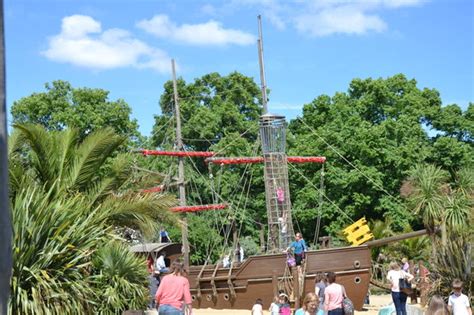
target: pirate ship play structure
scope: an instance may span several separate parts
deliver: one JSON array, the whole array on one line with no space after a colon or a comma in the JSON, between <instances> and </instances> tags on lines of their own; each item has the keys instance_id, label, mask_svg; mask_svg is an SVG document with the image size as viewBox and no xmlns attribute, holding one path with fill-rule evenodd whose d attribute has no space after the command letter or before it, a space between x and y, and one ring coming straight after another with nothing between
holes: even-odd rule
<instances>
[{"instance_id":1,"label":"pirate ship play structure","mask_svg":"<svg viewBox=\"0 0 474 315\"><path fill-rule=\"evenodd\" d=\"M183 224L182 236L183 240L183 254L185 263L188 267L193 307L222 309L226 308L243 309L250 309L257 297L262 299L265 305L269 305L279 290L284 290L290 296L294 306L298 307L301 299L305 293L314 291L314 280L316 273L334 271L337 275L337 281L345 286L347 293L357 310L361 310L367 293L371 276L371 247L384 245L393 242L426 234L425 230L410 233L386 239L370 241L358 246L314 250L308 251L301 272L288 266L286 255L283 251L294 236L288 180L288 163L325 163L325 157L288 157L285 152L286 144L286 125L285 116L268 114L265 78L263 63L263 50L260 17L259 20L259 37L258 41L263 111L259 121L261 146L263 156L257 157L228 158L218 157L212 152L184 152L182 141L179 102L177 91L174 61L172 61L176 130L177 152L142 150L141 154L175 156L179 158L178 181L180 206L172 209L177 212L189 212L224 209L226 204L186 206L183 157L197 157L206 158L206 162L220 165L250 163L263 163L266 203L268 223L267 254L249 257L243 262L234 262L225 267L220 263L197 266L189 266L189 248L187 238L187 225ZM149 191L160 191L160 187Z\"/></svg>"}]
</instances>

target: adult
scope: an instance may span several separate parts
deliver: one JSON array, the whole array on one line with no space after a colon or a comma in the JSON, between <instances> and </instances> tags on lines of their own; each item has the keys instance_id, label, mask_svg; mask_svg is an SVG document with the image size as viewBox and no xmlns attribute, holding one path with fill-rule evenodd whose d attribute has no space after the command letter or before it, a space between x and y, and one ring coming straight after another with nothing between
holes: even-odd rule
<instances>
[{"instance_id":1,"label":"adult","mask_svg":"<svg viewBox=\"0 0 474 315\"><path fill-rule=\"evenodd\" d=\"M397 262L393 261L390 264L390 270L387 275L387 278L391 285L391 293L393 302L395 306L396 312L397 315L407 315L406 308L407 294L400 290L399 284L400 280L405 279L410 282L414 277L410 274L402 270L401 270L400 266Z\"/></svg>"},{"instance_id":2,"label":"adult","mask_svg":"<svg viewBox=\"0 0 474 315\"><path fill-rule=\"evenodd\" d=\"M315 293L311 292L305 296L305 297L303 301L303 306L295 312L295 315L316 315L318 312L318 306L320 302L318 297Z\"/></svg>"},{"instance_id":3,"label":"adult","mask_svg":"<svg viewBox=\"0 0 474 315\"><path fill-rule=\"evenodd\" d=\"M192 301L190 291L190 287L188 279L185 277L184 264L181 260L175 260L171 266L171 273L163 278L156 294L155 298L156 302L159 307L158 311L160 315L192 315L192 307L191 305Z\"/></svg>"},{"instance_id":4,"label":"adult","mask_svg":"<svg viewBox=\"0 0 474 315\"><path fill-rule=\"evenodd\" d=\"M301 265L304 258L304 255L307 249L306 244L300 232L299 232L295 234L295 239L286 250L286 252L290 251L292 248L295 258L296 265L299 272L301 269Z\"/></svg>"},{"instance_id":5,"label":"adult","mask_svg":"<svg viewBox=\"0 0 474 315\"><path fill-rule=\"evenodd\" d=\"M234 252L235 260L236 261L242 263L244 259L244 248L239 244L241 243L237 242L236 247Z\"/></svg>"},{"instance_id":6,"label":"adult","mask_svg":"<svg viewBox=\"0 0 474 315\"><path fill-rule=\"evenodd\" d=\"M325 288L324 307L328 314L329 315L343 315L344 313L342 306L345 294L345 288L341 285L336 283L336 274L333 272L329 272L327 275L327 282L330 284Z\"/></svg>"},{"instance_id":7,"label":"adult","mask_svg":"<svg viewBox=\"0 0 474 315\"><path fill-rule=\"evenodd\" d=\"M319 299L319 309L324 309L324 300L325 288L327 287L326 276L324 273L317 273L315 279L315 293L316 295Z\"/></svg>"},{"instance_id":8,"label":"adult","mask_svg":"<svg viewBox=\"0 0 474 315\"><path fill-rule=\"evenodd\" d=\"M160 239L161 243L169 243L170 241L170 239L168 233L163 226L162 228L161 226L160 233Z\"/></svg>"},{"instance_id":9,"label":"adult","mask_svg":"<svg viewBox=\"0 0 474 315\"><path fill-rule=\"evenodd\" d=\"M437 295L433 295L431 299L425 315L449 315L449 310L446 304L441 296Z\"/></svg>"},{"instance_id":10,"label":"adult","mask_svg":"<svg viewBox=\"0 0 474 315\"><path fill-rule=\"evenodd\" d=\"M162 251L160 255L156 261L155 262L155 273L165 273L169 272L169 269L167 268L165 258L167 253L165 252L167 251Z\"/></svg>"},{"instance_id":11,"label":"adult","mask_svg":"<svg viewBox=\"0 0 474 315\"><path fill-rule=\"evenodd\" d=\"M159 279L159 275L157 275L152 272L148 277L149 283L149 287L150 297L148 305L149 310L150 309L154 309L155 307L155 298L158 287L160 283Z\"/></svg>"},{"instance_id":12,"label":"adult","mask_svg":"<svg viewBox=\"0 0 474 315\"><path fill-rule=\"evenodd\" d=\"M223 267L224 268L229 268L230 266L230 257L229 255L225 255L222 261Z\"/></svg>"}]
</instances>

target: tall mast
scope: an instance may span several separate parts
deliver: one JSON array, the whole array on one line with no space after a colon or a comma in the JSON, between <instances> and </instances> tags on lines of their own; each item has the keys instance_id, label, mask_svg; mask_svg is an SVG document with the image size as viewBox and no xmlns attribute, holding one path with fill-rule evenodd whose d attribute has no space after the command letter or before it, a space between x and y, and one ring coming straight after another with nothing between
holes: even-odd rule
<instances>
[{"instance_id":1,"label":"tall mast","mask_svg":"<svg viewBox=\"0 0 474 315\"><path fill-rule=\"evenodd\" d=\"M176 124L176 142L178 151L183 151L183 144L181 131L181 127L180 110L178 96L176 75L175 64L175 60L173 59L171 60L172 66L173 85L174 97L174 104ZM179 199L179 206L186 206L186 198L184 176L184 157L178 157L178 177ZM183 215L182 222L182 241L184 261L185 266L186 270L189 270L189 250L188 235L186 214Z\"/></svg>"},{"instance_id":2,"label":"tall mast","mask_svg":"<svg viewBox=\"0 0 474 315\"><path fill-rule=\"evenodd\" d=\"M266 200L268 227L268 237L267 248L269 252L278 252L287 247L293 235L293 229L291 213L291 203L289 191L287 159L286 152L286 132L287 124L284 116L268 114L265 74L264 67L262 30L261 16L258 15L259 36L258 46L263 109L263 114L260 118L259 122L264 164L264 169Z\"/></svg>"},{"instance_id":3,"label":"tall mast","mask_svg":"<svg viewBox=\"0 0 474 315\"><path fill-rule=\"evenodd\" d=\"M6 314L10 289L10 279L12 267L12 228L9 209L8 186L8 179L7 136L7 119L5 99L5 56L4 33L4 20L3 1L0 0L0 273L2 276L0 282L0 314Z\"/></svg>"},{"instance_id":4,"label":"tall mast","mask_svg":"<svg viewBox=\"0 0 474 315\"><path fill-rule=\"evenodd\" d=\"M265 77L264 61L263 52L263 41L262 30L261 15L258 15L258 27L259 31L258 44L258 50L259 60L260 72L261 86L262 98L263 110L263 114L267 114L268 110L267 105L267 89Z\"/></svg>"}]
</instances>

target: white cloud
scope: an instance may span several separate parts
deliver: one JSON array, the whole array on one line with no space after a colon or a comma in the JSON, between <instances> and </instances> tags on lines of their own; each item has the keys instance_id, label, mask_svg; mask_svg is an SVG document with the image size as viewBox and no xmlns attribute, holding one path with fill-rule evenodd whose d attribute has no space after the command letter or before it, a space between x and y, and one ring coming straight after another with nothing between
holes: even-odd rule
<instances>
[{"instance_id":1,"label":"white cloud","mask_svg":"<svg viewBox=\"0 0 474 315\"><path fill-rule=\"evenodd\" d=\"M427 1L425 0L383 0L383 3L388 7L396 8L400 7L409 6L417 6L425 3Z\"/></svg>"},{"instance_id":2,"label":"white cloud","mask_svg":"<svg viewBox=\"0 0 474 315\"><path fill-rule=\"evenodd\" d=\"M381 18L375 15L368 14L356 7L350 6L342 6L344 7L331 8L325 9L314 14L302 14L295 19L295 25L298 30L305 33L316 36L324 36L336 33L355 34L364 34L370 31L382 32L388 27Z\"/></svg>"},{"instance_id":3,"label":"white cloud","mask_svg":"<svg viewBox=\"0 0 474 315\"><path fill-rule=\"evenodd\" d=\"M154 17L148 20L138 21L137 26L149 33L161 38L166 38L187 44L198 45L226 45L230 44L243 45L255 44L256 39L254 35L239 30L223 28L221 23L211 20L205 23L197 24L183 24L179 26L170 20L168 16L164 15L155 15Z\"/></svg>"},{"instance_id":4,"label":"white cloud","mask_svg":"<svg viewBox=\"0 0 474 315\"><path fill-rule=\"evenodd\" d=\"M99 70L103 70L123 67L150 68L165 73L169 72L170 66L170 59L164 51L149 46L145 43L135 38L127 31L114 28L103 31L99 22L88 16L80 15L74 15L63 18L62 23L61 32L49 39L49 47L41 53L52 61L72 64L78 66Z\"/></svg>"},{"instance_id":5,"label":"white cloud","mask_svg":"<svg viewBox=\"0 0 474 315\"><path fill-rule=\"evenodd\" d=\"M255 7L263 12L263 16L267 19L278 29L283 29L288 25L290 25L300 32L312 36L327 36L338 33L341 34L353 34L360 35L372 32L382 32L388 29L387 23L383 20L382 15L383 11L398 9L404 7L420 6L429 0L294 0L290 2L287 0L232 0L233 5L237 7Z\"/></svg>"}]
</instances>

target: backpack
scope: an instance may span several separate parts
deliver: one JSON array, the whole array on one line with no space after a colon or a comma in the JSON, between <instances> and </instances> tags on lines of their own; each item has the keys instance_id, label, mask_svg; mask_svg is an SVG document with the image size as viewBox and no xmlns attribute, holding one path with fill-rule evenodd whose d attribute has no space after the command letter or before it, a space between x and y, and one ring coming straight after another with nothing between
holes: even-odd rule
<instances>
[{"instance_id":1,"label":"backpack","mask_svg":"<svg viewBox=\"0 0 474 315\"><path fill-rule=\"evenodd\" d=\"M288 254L287 255L287 263L289 267L293 267L296 266L296 261L294 257Z\"/></svg>"},{"instance_id":2,"label":"backpack","mask_svg":"<svg viewBox=\"0 0 474 315\"><path fill-rule=\"evenodd\" d=\"M354 307L353 303L348 297L344 297L342 304L343 304L344 315L353 315L354 313Z\"/></svg>"},{"instance_id":3,"label":"backpack","mask_svg":"<svg viewBox=\"0 0 474 315\"><path fill-rule=\"evenodd\" d=\"M342 306L344 313L344 315L353 315L354 313L354 307L353 303L347 296L345 288L341 285L343 292L343 297Z\"/></svg>"}]
</instances>

